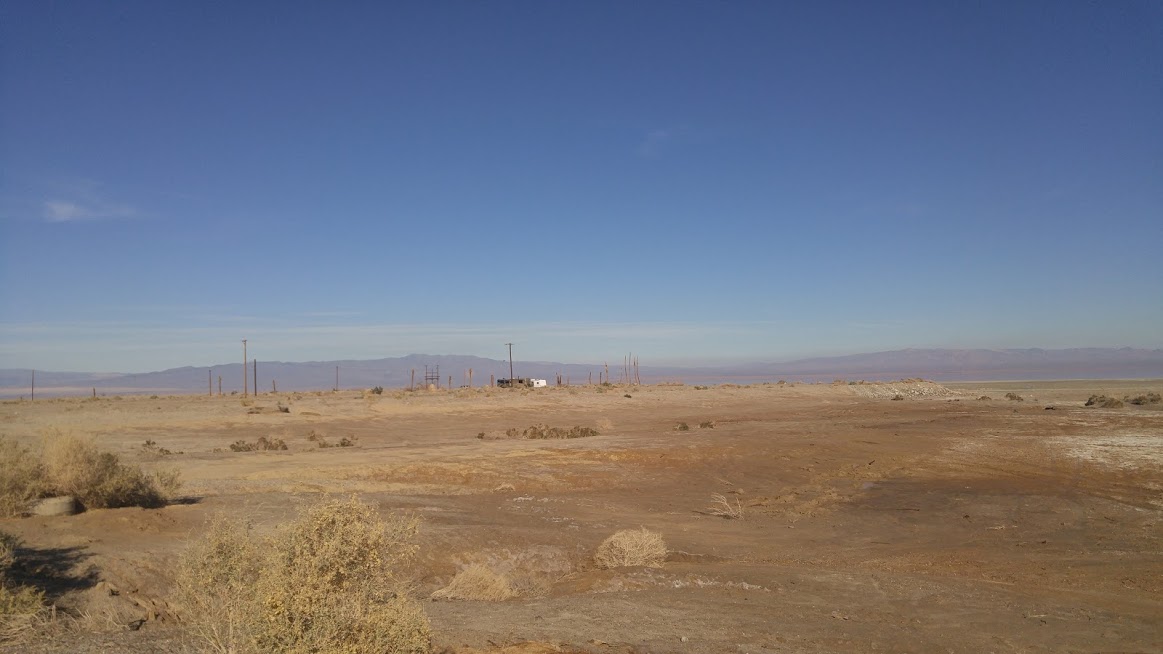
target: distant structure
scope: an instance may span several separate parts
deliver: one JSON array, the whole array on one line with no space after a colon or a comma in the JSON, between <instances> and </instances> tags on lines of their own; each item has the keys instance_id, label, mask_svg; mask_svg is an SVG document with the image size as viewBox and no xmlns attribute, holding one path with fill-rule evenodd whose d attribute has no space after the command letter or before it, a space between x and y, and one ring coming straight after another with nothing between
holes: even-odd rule
<instances>
[{"instance_id":1,"label":"distant structure","mask_svg":"<svg viewBox=\"0 0 1163 654\"><path fill-rule=\"evenodd\" d=\"M433 368L431 368L427 365L425 365L425 388L433 388L440 389L440 380L439 365L437 365Z\"/></svg>"}]
</instances>

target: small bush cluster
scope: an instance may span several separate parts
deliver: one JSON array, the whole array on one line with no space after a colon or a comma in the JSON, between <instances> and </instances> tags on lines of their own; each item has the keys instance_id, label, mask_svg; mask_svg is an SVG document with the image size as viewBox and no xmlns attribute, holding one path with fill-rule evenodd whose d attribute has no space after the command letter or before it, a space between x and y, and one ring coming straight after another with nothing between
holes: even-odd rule
<instances>
[{"instance_id":1,"label":"small bush cluster","mask_svg":"<svg viewBox=\"0 0 1163 654\"><path fill-rule=\"evenodd\" d=\"M382 395L385 389L381 386L377 386L370 389L370 393L377 395Z\"/></svg>"},{"instance_id":2,"label":"small bush cluster","mask_svg":"<svg viewBox=\"0 0 1163 654\"><path fill-rule=\"evenodd\" d=\"M1150 392L1132 398L1128 396L1124 398L1124 401L1130 404L1139 406L1151 404L1158 404L1163 402L1163 397L1158 393Z\"/></svg>"},{"instance_id":3,"label":"small bush cluster","mask_svg":"<svg viewBox=\"0 0 1163 654\"><path fill-rule=\"evenodd\" d=\"M166 456L175 454L175 453L167 448L159 446L156 442L150 439L148 439L142 444L141 449L144 454L155 456ZM183 452L178 452L177 454L183 454Z\"/></svg>"},{"instance_id":4,"label":"small bush cluster","mask_svg":"<svg viewBox=\"0 0 1163 654\"><path fill-rule=\"evenodd\" d=\"M307 437L309 441L315 442L319 448L348 447L354 447L357 439L353 436L349 437L342 437L337 444L330 443L320 434L314 430L310 430Z\"/></svg>"},{"instance_id":5,"label":"small bush cluster","mask_svg":"<svg viewBox=\"0 0 1163 654\"><path fill-rule=\"evenodd\" d=\"M902 401L905 399L903 395L897 394L890 399L893 401Z\"/></svg>"},{"instance_id":6,"label":"small bush cluster","mask_svg":"<svg viewBox=\"0 0 1163 654\"><path fill-rule=\"evenodd\" d=\"M609 537L599 545L594 556L595 563L602 568L611 568L631 566L661 567L666 558L668 551L661 534L643 528L636 530L621 530Z\"/></svg>"},{"instance_id":7,"label":"small bush cluster","mask_svg":"<svg viewBox=\"0 0 1163 654\"><path fill-rule=\"evenodd\" d=\"M230 450L234 452L271 451L288 450L287 446L284 440L279 438L269 438L265 436L260 436L255 443L249 443L244 440L239 440L230 445Z\"/></svg>"},{"instance_id":8,"label":"small bush cluster","mask_svg":"<svg viewBox=\"0 0 1163 654\"><path fill-rule=\"evenodd\" d=\"M570 428L552 427L545 425L534 425L523 430L511 428L504 432L504 437L509 438L540 439L571 439L598 436L600 431L591 427L575 426ZM491 440L484 431L477 434L477 439Z\"/></svg>"},{"instance_id":9,"label":"small bush cluster","mask_svg":"<svg viewBox=\"0 0 1163 654\"><path fill-rule=\"evenodd\" d=\"M130 506L159 507L179 491L180 485L177 470L148 474L140 466L123 463L116 454L100 450L92 440L53 432L44 438L37 453L0 437L0 460L5 462L0 468L0 514L11 516L24 512L31 502L39 498L58 496L72 496L83 508L113 508Z\"/></svg>"},{"instance_id":10,"label":"small bush cluster","mask_svg":"<svg viewBox=\"0 0 1163 654\"><path fill-rule=\"evenodd\" d=\"M993 399L989 396L983 395L978 398L979 401L989 401Z\"/></svg>"},{"instance_id":11,"label":"small bush cluster","mask_svg":"<svg viewBox=\"0 0 1163 654\"><path fill-rule=\"evenodd\" d=\"M675 431L689 431L691 426L685 422L679 422L674 428Z\"/></svg>"},{"instance_id":12,"label":"small bush cluster","mask_svg":"<svg viewBox=\"0 0 1163 654\"><path fill-rule=\"evenodd\" d=\"M704 421L699 424L699 428L707 429L711 429L715 428L715 421Z\"/></svg>"},{"instance_id":13,"label":"small bush cluster","mask_svg":"<svg viewBox=\"0 0 1163 654\"><path fill-rule=\"evenodd\" d=\"M425 654L431 650L430 624L420 605L408 596L401 568L417 551L412 541L419 527L417 518L394 515L382 520L373 507L354 499L325 501L303 511L297 519L268 538L257 538L246 525L220 519L211 523L201 539L191 544L180 559L176 582L184 620L214 651L244 653L273 651L306 654L310 652L378 652L394 654Z\"/></svg>"},{"instance_id":14,"label":"small bush cluster","mask_svg":"<svg viewBox=\"0 0 1163 654\"><path fill-rule=\"evenodd\" d=\"M1005 397L1008 400L1021 402L1025 400L1022 396L1012 392L1007 392Z\"/></svg>"},{"instance_id":15,"label":"small bush cluster","mask_svg":"<svg viewBox=\"0 0 1163 654\"><path fill-rule=\"evenodd\" d=\"M1125 403L1117 398L1101 395L1091 395L1086 402L1084 406L1097 406L1101 408L1123 408Z\"/></svg>"}]
</instances>

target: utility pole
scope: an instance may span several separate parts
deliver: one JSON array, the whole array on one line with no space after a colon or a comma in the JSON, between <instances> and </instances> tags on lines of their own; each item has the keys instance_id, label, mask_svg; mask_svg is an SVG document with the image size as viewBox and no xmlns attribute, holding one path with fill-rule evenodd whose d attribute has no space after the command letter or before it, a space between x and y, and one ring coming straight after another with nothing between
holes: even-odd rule
<instances>
[{"instance_id":1,"label":"utility pole","mask_svg":"<svg viewBox=\"0 0 1163 654\"><path fill-rule=\"evenodd\" d=\"M338 391L339 389L339 366L336 366L336 375L335 382L334 391Z\"/></svg>"},{"instance_id":2,"label":"utility pole","mask_svg":"<svg viewBox=\"0 0 1163 654\"><path fill-rule=\"evenodd\" d=\"M510 382L513 378L513 371L512 348L513 343L507 343L509 350L510 374Z\"/></svg>"},{"instance_id":3,"label":"utility pole","mask_svg":"<svg viewBox=\"0 0 1163 654\"><path fill-rule=\"evenodd\" d=\"M257 380L257 359L254 359L253 364L254 368L253 373L253 380L254 394L256 398L258 394L257 385L258 387Z\"/></svg>"},{"instance_id":4,"label":"utility pole","mask_svg":"<svg viewBox=\"0 0 1163 654\"><path fill-rule=\"evenodd\" d=\"M246 397L248 393L248 385L249 387L247 364L248 360L246 348L247 344L247 339L242 339L244 354L243 365L244 381L243 385L244 397Z\"/></svg>"}]
</instances>

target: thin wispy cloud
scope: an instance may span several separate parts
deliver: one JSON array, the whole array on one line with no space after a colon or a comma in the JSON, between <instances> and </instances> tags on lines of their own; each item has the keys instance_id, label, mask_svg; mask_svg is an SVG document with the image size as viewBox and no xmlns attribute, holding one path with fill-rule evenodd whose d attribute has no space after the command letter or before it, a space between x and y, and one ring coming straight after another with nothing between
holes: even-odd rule
<instances>
[{"instance_id":1,"label":"thin wispy cloud","mask_svg":"<svg viewBox=\"0 0 1163 654\"><path fill-rule=\"evenodd\" d=\"M56 223L78 222L130 218L138 215L137 210L128 205L107 203L99 201L78 201L58 199L44 201L42 216L45 222Z\"/></svg>"},{"instance_id":2,"label":"thin wispy cloud","mask_svg":"<svg viewBox=\"0 0 1163 654\"><path fill-rule=\"evenodd\" d=\"M637 152L641 157L648 158L655 158L659 156L667 145L673 141L674 135L671 130L661 129L656 129L647 133L637 148Z\"/></svg>"}]
</instances>

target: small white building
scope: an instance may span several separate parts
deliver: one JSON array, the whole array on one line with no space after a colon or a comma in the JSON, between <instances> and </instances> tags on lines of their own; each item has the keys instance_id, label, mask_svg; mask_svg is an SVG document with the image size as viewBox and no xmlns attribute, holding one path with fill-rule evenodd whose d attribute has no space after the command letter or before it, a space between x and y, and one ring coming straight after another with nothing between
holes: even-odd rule
<instances>
[{"instance_id":1,"label":"small white building","mask_svg":"<svg viewBox=\"0 0 1163 654\"><path fill-rule=\"evenodd\" d=\"M530 379L531 387L536 388L547 387L547 380L543 379Z\"/></svg>"}]
</instances>

